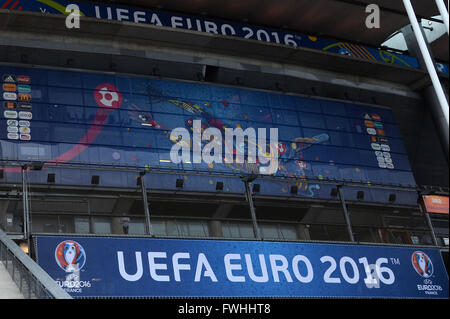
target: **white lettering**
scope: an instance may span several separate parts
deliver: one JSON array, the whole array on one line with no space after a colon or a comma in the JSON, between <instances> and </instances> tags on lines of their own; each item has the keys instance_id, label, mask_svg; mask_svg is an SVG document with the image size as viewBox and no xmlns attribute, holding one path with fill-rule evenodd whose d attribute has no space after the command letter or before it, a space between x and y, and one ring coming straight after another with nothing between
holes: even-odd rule
<instances>
[{"instance_id":1,"label":"white lettering","mask_svg":"<svg viewBox=\"0 0 450 319\"><path fill-rule=\"evenodd\" d=\"M230 25L228 24L223 24L221 27L221 31L222 35L235 35L236 33L235 29ZM227 34L227 28L230 32L229 33L231 34Z\"/></svg>"},{"instance_id":2,"label":"white lettering","mask_svg":"<svg viewBox=\"0 0 450 319\"><path fill-rule=\"evenodd\" d=\"M288 268L288 262L285 256L281 255L269 255L269 258L272 270L272 274L275 282L280 282L279 275L277 273L282 272L286 278L287 282L293 282L292 278L287 268ZM277 265L277 261L281 261L281 265Z\"/></svg>"},{"instance_id":3,"label":"white lettering","mask_svg":"<svg viewBox=\"0 0 450 319\"><path fill-rule=\"evenodd\" d=\"M146 21L145 17L146 13L142 11L135 11L133 15L134 17L134 22L137 23L144 22Z\"/></svg>"},{"instance_id":4,"label":"white lettering","mask_svg":"<svg viewBox=\"0 0 450 319\"><path fill-rule=\"evenodd\" d=\"M313 268L308 258L302 255L297 255L293 258L292 262L292 266L295 277L301 282L304 283L308 283L312 281L313 279ZM305 264L307 269L307 273L306 276L302 276L299 271L298 267L298 263L301 261Z\"/></svg>"},{"instance_id":5,"label":"white lettering","mask_svg":"<svg viewBox=\"0 0 450 319\"><path fill-rule=\"evenodd\" d=\"M205 32L218 34L217 27L217 25L213 22L209 21L205 21Z\"/></svg>"},{"instance_id":6,"label":"white lettering","mask_svg":"<svg viewBox=\"0 0 450 319\"><path fill-rule=\"evenodd\" d=\"M151 278L155 280L156 281L170 281L170 280L169 276L165 275L158 275L155 270L167 270L167 264L159 264L155 263L155 258L167 258L166 252L149 252L148 254L149 266Z\"/></svg>"},{"instance_id":7,"label":"white lettering","mask_svg":"<svg viewBox=\"0 0 450 319\"><path fill-rule=\"evenodd\" d=\"M172 259L174 274L175 281L181 281L180 276L180 270L189 270L191 269L190 265L186 264L180 264L178 263L179 259L188 259L190 258L190 254L188 253L175 253L172 257Z\"/></svg>"},{"instance_id":8,"label":"white lettering","mask_svg":"<svg viewBox=\"0 0 450 319\"><path fill-rule=\"evenodd\" d=\"M249 276L255 282L266 282L269 280L268 275L265 259L263 254L259 254L259 259L261 271L261 276L257 276L254 274L253 265L251 259L251 255L249 254L245 254L245 258Z\"/></svg>"},{"instance_id":9,"label":"white lettering","mask_svg":"<svg viewBox=\"0 0 450 319\"><path fill-rule=\"evenodd\" d=\"M195 276L194 282L198 282L200 281L201 274L203 266L205 267L205 271L203 275L203 276L208 277L214 282L218 281L206 257L203 253L198 254L198 258Z\"/></svg>"},{"instance_id":10,"label":"white lettering","mask_svg":"<svg viewBox=\"0 0 450 319\"><path fill-rule=\"evenodd\" d=\"M225 267L227 278L232 282L245 282L245 277L243 276L236 276L232 274L233 270L242 270L242 268L241 264L231 264L231 260L240 260L241 258L240 254L226 254L224 258Z\"/></svg>"},{"instance_id":11,"label":"white lettering","mask_svg":"<svg viewBox=\"0 0 450 319\"><path fill-rule=\"evenodd\" d=\"M137 269L135 274L133 275L129 275L126 271L124 266L124 262L123 251L118 251L117 253L119 272L122 277L123 278L128 281L136 281L140 279L142 277L143 273L143 268L142 261L141 252L135 252L136 260L136 267Z\"/></svg>"},{"instance_id":12,"label":"white lettering","mask_svg":"<svg viewBox=\"0 0 450 319\"><path fill-rule=\"evenodd\" d=\"M171 19L171 25L173 28L182 27L183 27L182 17L172 16Z\"/></svg>"},{"instance_id":13,"label":"white lettering","mask_svg":"<svg viewBox=\"0 0 450 319\"><path fill-rule=\"evenodd\" d=\"M155 13L153 14L152 15L152 16L150 20L150 23L158 26L163 26L157 14Z\"/></svg>"},{"instance_id":14,"label":"white lettering","mask_svg":"<svg viewBox=\"0 0 450 319\"><path fill-rule=\"evenodd\" d=\"M119 7L116 11L117 16L117 20L120 21L126 20L128 21L129 19L129 15L128 17L129 11L126 9L121 9Z\"/></svg>"}]
</instances>

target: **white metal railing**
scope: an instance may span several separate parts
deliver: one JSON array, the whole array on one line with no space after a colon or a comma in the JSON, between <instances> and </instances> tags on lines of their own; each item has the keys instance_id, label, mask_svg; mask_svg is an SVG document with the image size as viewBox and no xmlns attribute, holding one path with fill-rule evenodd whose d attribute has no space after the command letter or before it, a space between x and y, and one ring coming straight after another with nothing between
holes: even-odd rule
<instances>
[{"instance_id":1,"label":"white metal railing","mask_svg":"<svg viewBox=\"0 0 450 319\"><path fill-rule=\"evenodd\" d=\"M64 290L35 262L12 241L3 230L0 229L0 260L8 271L15 283L24 297L28 299L72 299L72 297Z\"/></svg>"}]
</instances>

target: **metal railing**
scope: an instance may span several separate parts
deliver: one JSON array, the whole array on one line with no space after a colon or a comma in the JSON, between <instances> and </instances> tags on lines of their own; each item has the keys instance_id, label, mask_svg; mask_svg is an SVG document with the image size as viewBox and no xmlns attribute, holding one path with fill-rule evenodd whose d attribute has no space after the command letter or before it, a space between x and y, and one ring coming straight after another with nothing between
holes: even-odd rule
<instances>
[{"instance_id":1,"label":"metal railing","mask_svg":"<svg viewBox=\"0 0 450 319\"><path fill-rule=\"evenodd\" d=\"M7 234L0 229L0 261L4 266L11 276L12 279L18 287L22 295L27 299L73 299L70 295L60 287L56 283L45 271L24 252L20 248L15 242L8 238Z\"/></svg>"}]
</instances>

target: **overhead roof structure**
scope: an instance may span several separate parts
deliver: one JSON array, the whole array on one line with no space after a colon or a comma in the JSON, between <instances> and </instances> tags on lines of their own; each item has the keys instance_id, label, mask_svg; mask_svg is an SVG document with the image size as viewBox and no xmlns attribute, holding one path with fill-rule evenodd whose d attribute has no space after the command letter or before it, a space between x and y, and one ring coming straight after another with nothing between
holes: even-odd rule
<instances>
[{"instance_id":1,"label":"overhead roof structure","mask_svg":"<svg viewBox=\"0 0 450 319\"><path fill-rule=\"evenodd\" d=\"M361 43L377 47L396 31L409 24L409 20L403 5L402 1L382 0L292 0L230 0L226 1L218 0L98 0L99 2L130 6L142 7L202 16L277 28L315 35ZM413 0L412 2L418 18L429 18L440 14L434 1ZM380 8L380 28L368 29L365 24L367 16L366 7L370 4L377 4ZM436 58L448 62L448 36L443 36L433 47Z\"/></svg>"}]
</instances>

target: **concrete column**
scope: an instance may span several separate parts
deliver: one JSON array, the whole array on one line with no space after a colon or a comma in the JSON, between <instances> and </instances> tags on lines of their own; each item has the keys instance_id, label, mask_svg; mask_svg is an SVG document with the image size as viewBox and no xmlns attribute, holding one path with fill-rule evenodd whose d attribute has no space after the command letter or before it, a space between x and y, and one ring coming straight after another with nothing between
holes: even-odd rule
<instances>
[{"instance_id":1,"label":"concrete column","mask_svg":"<svg viewBox=\"0 0 450 319\"><path fill-rule=\"evenodd\" d=\"M309 229L308 225L298 224L296 228L297 235L298 239L303 240L311 240Z\"/></svg>"},{"instance_id":2,"label":"concrete column","mask_svg":"<svg viewBox=\"0 0 450 319\"><path fill-rule=\"evenodd\" d=\"M222 226L221 221L215 220L213 220L208 222L209 234L212 237L223 237Z\"/></svg>"}]
</instances>

